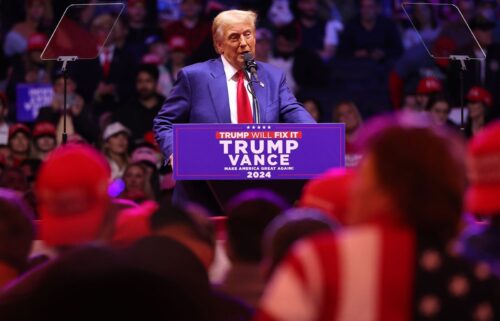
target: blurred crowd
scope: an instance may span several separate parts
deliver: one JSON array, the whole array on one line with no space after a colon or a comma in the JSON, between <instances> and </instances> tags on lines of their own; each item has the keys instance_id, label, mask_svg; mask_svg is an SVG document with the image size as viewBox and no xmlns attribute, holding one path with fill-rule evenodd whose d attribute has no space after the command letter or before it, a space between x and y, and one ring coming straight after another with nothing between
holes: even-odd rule
<instances>
[{"instance_id":1,"label":"blurred crowd","mask_svg":"<svg viewBox=\"0 0 500 321\"><path fill-rule=\"evenodd\" d=\"M427 4L402 7L397 0L283 0L261 1L239 0L128 0L122 15L96 10L82 10L78 21L96 35L114 28L97 58L69 63L67 78L67 118L63 117L65 74L61 72L61 63L39 57L69 1L33 0L3 0L0 13L0 166L0 320L90 319L99 313L103 318L201 320L500 320L500 193L500 106L500 28L496 23L500 10L494 0L457 0L454 7L433 0ZM230 8L250 9L258 12L256 59L279 67L286 73L289 87L317 121L345 123L346 133L346 169L333 169L307 182L295 203L290 204L272 190L245 190L223 206L223 213L211 213L197 204L171 205L171 196L175 181L153 136L152 123L183 66L216 57L211 38L211 21L216 14ZM27 119L21 100L24 87L50 88L46 98ZM450 55L467 56L465 73L461 73L461 61L447 59ZM463 125L454 111L462 106L465 114ZM62 132L66 128L68 143L62 146Z\"/></svg>"}]
</instances>

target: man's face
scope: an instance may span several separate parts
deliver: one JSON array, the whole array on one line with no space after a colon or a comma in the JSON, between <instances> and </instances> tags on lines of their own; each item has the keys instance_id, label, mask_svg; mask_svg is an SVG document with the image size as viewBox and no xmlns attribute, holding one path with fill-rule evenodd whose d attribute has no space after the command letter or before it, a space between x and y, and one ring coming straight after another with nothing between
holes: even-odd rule
<instances>
[{"instance_id":1,"label":"man's face","mask_svg":"<svg viewBox=\"0 0 500 321\"><path fill-rule=\"evenodd\" d=\"M157 85L157 83L151 75L146 72L140 72L137 77L136 82L136 89L140 99L146 99L151 97L155 94Z\"/></svg>"},{"instance_id":2,"label":"man's face","mask_svg":"<svg viewBox=\"0 0 500 321\"><path fill-rule=\"evenodd\" d=\"M360 124L357 113L356 112L352 106L348 104L343 104L338 107L338 117L340 121L341 122L345 124L346 130L348 132L352 132L356 130L360 125Z\"/></svg>"},{"instance_id":3,"label":"man's face","mask_svg":"<svg viewBox=\"0 0 500 321\"><path fill-rule=\"evenodd\" d=\"M54 137L49 135L43 135L45 136L41 136L36 139L36 145L38 149L42 152L46 153L52 151L56 146L56 141Z\"/></svg>"},{"instance_id":4,"label":"man's face","mask_svg":"<svg viewBox=\"0 0 500 321\"><path fill-rule=\"evenodd\" d=\"M468 110L469 114L469 117L473 119L476 119L480 117L483 117L485 113L485 110L482 103L480 102L469 102L467 105Z\"/></svg>"},{"instance_id":5,"label":"man's face","mask_svg":"<svg viewBox=\"0 0 500 321\"><path fill-rule=\"evenodd\" d=\"M429 95L423 94L417 94L416 97L417 106L417 110L421 111L425 109L428 103L430 98Z\"/></svg>"},{"instance_id":6,"label":"man's face","mask_svg":"<svg viewBox=\"0 0 500 321\"><path fill-rule=\"evenodd\" d=\"M432 116L433 121L438 125L445 125L448 118L449 113L450 109L448 103L444 101L437 101L437 102L433 104L430 111Z\"/></svg>"},{"instance_id":7,"label":"man's face","mask_svg":"<svg viewBox=\"0 0 500 321\"><path fill-rule=\"evenodd\" d=\"M62 77L58 77L54 82L53 87L54 93L59 94L63 94L64 92L64 78ZM67 94L71 94L75 92L76 88L76 83L71 79L67 79L66 85L67 87Z\"/></svg>"},{"instance_id":8,"label":"man's face","mask_svg":"<svg viewBox=\"0 0 500 321\"><path fill-rule=\"evenodd\" d=\"M219 39L216 43L219 53L223 55L234 68L239 69L243 68L244 62L243 53L249 52L255 57L255 47L256 43L255 34L255 29L253 25L248 23L239 23L229 26L227 26L223 32L222 39Z\"/></svg>"},{"instance_id":9,"label":"man's face","mask_svg":"<svg viewBox=\"0 0 500 321\"><path fill-rule=\"evenodd\" d=\"M10 138L9 145L12 151L16 154L22 154L27 153L29 152L30 142L29 138L25 133L21 132L16 132L12 138Z\"/></svg>"}]
</instances>

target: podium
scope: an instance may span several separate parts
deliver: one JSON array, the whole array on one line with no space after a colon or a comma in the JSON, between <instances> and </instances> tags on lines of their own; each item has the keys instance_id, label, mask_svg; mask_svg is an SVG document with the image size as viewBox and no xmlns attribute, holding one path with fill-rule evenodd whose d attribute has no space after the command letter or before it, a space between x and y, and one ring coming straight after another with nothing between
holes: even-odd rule
<instances>
[{"instance_id":1,"label":"podium","mask_svg":"<svg viewBox=\"0 0 500 321\"><path fill-rule=\"evenodd\" d=\"M184 188L188 198L197 194L192 200L208 207L213 211L223 213L227 203L231 198L244 190L252 188L264 188L272 190L292 204L297 200L306 181L333 167L343 167L345 154L345 131L344 124L174 124L172 140L174 157L173 174L180 188ZM200 181L206 182L208 188L204 189L203 185ZM213 198L212 205L210 200L199 200L205 198Z\"/></svg>"}]
</instances>

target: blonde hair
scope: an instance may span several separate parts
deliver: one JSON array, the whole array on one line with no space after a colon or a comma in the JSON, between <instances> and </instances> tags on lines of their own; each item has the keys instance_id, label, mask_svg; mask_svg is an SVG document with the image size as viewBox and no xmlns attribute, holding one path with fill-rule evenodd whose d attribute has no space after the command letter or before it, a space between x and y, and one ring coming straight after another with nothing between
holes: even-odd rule
<instances>
[{"instance_id":1,"label":"blonde hair","mask_svg":"<svg viewBox=\"0 0 500 321\"><path fill-rule=\"evenodd\" d=\"M257 15L254 11L233 10L228 10L220 13L215 17L212 26L212 33L215 51L219 53L217 47L217 42L222 40L224 34L224 30L230 25L238 23L248 23L252 25L254 30L256 25Z\"/></svg>"}]
</instances>

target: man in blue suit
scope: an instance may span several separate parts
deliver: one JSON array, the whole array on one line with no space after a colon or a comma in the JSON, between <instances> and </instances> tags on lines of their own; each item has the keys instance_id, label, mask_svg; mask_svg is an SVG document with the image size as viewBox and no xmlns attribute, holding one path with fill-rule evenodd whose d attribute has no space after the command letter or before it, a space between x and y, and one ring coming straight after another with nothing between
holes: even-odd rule
<instances>
[{"instance_id":1,"label":"man in blue suit","mask_svg":"<svg viewBox=\"0 0 500 321\"><path fill-rule=\"evenodd\" d=\"M179 71L178 78L168 98L154 121L155 136L165 157L172 159L172 127L173 123L253 123L255 118L246 79L241 71L245 68L243 54L250 53L255 56L255 28L256 14L249 11L229 10L221 13L215 18L212 27L212 34L216 51L220 54L219 58L189 66ZM296 99L286 84L285 74L280 70L267 64L258 62L257 74L261 84L254 85L256 95L259 105L260 122L265 123L312 123L316 122ZM174 202L179 203L188 198L204 203L196 198L190 197L194 192L187 191L181 192L182 186L177 186L174 192Z\"/></svg>"}]
</instances>

